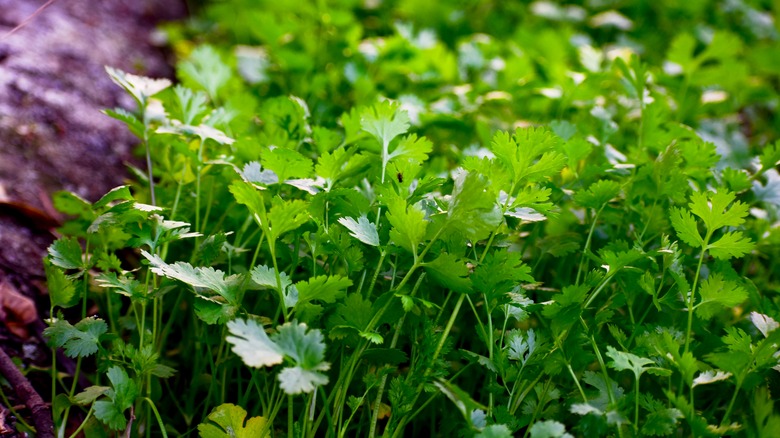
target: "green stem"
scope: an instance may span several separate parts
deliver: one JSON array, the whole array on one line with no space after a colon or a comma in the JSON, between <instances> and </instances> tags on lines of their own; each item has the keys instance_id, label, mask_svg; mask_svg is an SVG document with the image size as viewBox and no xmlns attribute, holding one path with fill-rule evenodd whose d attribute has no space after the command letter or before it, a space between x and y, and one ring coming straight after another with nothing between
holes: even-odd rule
<instances>
[{"instance_id":1,"label":"green stem","mask_svg":"<svg viewBox=\"0 0 780 438\"><path fill-rule=\"evenodd\" d=\"M387 381L388 375L386 374L382 377L374 404L374 407L369 432L369 438L374 438L384 389ZM406 313L404 313L396 325L396 329L390 345L390 349L394 349L396 347L399 337L406 315Z\"/></svg>"},{"instance_id":2,"label":"green stem","mask_svg":"<svg viewBox=\"0 0 780 438\"><path fill-rule=\"evenodd\" d=\"M581 259L579 265L575 284L578 285L580 284L580 278L585 266L585 261L590 248L592 237L599 217L606 204L604 204L597 212L592 222L586 241Z\"/></svg>"},{"instance_id":3,"label":"green stem","mask_svg":"<svg viewBox=\"0 0 780 438\"><path fill-rule=\"evenodd\" d=\"M151 408L156 418L162 434L164 438L167 438L167 433L164 424L158 411L155 405L152 400L147 397L144 397L143 400L146 401Z\"/></svg>"},{"instance_id":4,"label":"green stem","mask_svg":"<svg viewBox=\"0 0 780 438\"><path fill-rule=\"evenodd\" d=\"M698 281L706 250L709 240L712 234L708 232L704 240L701 251L693 284L687 301L688 313L687 325L684 349L684 353L688 353L689 349L692 331L692 323L693 319L695 294L698 283Z\"/></svg>"},{"instance_id":5,"label":"green stem","mask_svg":"<svg viewBox=\"0 0 780 438\"><path fill-rule=\"evenodd\" d=\"M288 429L288 437L293 437L294 426L293 405L293 396L288 394L287 398L288 412L287 411Z\"/></svg>"}]
</instances>

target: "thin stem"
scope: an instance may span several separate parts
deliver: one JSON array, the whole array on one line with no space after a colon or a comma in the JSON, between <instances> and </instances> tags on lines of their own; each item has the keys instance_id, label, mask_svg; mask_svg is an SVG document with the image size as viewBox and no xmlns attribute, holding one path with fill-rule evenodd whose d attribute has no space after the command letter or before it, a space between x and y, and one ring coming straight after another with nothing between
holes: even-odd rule
<instances>
[{"instance_id":1,"label":"thin stem","mask_svg":"<svg viewBox=\"0 0 780 438\"><path fill-rule=\"evenodd\" d=\"M591 242L595 227L598 221L598 217L606 205L605 203L597 212L592 222L586 241L581 259L579 265L575 284L579 285L580 281L581 275L583 271L587 254L590 249Z\"/></svg>"},{"instance_id":2,"label":"thin stem","mask_svg":"<svg viewBox=\"0 0 780 438\"><path fill-rule=\"evenodd\" d=\"M695 294L698 281L705 254L711 234L708 232L704 240L701 251L693 284L687 301L688 313L687 325L684 349L684 354L689 351L690 342L692 330L692 325L694 309L693 305L695 298Z\"/></svg>"},{"instance_id":3,"label":"thin stem","mask_svg":"<svg viewBox=\"0 0 780 438\"><path fill-rule=\"evenodd\" d=\"M146 401L151 408L156 418L162 434L164 438L167 438L167 433L164 424L158 411L155 405L152 400L147 397L144 397L143 400Z\"/></svg>"},{"instance_id":4,"label":"thin stem","mask_svg":"<svg viewBox=\"0 0 780 438\"><path fill-rule=\"evenodd\" d=\"M388 376L386 373L382 378L379 386L377 395L375 400L369 432L369 438L373 438L375 434L383 393ZM405 312L401 317L396 325L396 329L390 345L390 349L394 349L396 347L399 337L406 315Z\"/></svg>"}]
</instances>

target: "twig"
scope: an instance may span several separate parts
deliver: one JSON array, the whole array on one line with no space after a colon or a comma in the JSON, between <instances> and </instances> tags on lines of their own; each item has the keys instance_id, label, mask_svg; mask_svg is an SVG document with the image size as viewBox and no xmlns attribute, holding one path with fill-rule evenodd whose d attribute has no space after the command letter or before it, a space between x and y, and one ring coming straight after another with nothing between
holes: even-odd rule
<instances>
[{"instance_id":1,"label":"twig","mask_svg":"<svg viewBox=\"0 0 780 438\"><path fill-rule=\"evenodd\" d=\"M49 0L41 6L32 14L25 19L19 24L0 38L0 42L1 41L9 37L16 32L27 25L31 21L44 10L55 2L57 0Z\"/></svg>"},{"instance_id":2,"label":"twig","mask_svg":"<svg viewBox=\"0 0 780 438\"><path fill-rule=\"evenodd\" d=\"M54 438L52 417L50 409L45 403L26 378L19 370L4 350L0 349L0 372L9 382L22 402L28 407L39 438Z\"/></svg>"}]
</instances>

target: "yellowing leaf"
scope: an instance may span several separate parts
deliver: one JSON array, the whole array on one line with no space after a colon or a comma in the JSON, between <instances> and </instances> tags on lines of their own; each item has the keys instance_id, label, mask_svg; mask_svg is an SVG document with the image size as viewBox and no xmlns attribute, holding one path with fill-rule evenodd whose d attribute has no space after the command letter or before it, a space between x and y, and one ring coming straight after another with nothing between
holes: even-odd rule
<instances>
[{"instance_id":1,"label":"yellowing leaf","mask_svg":"<svg viewBox=\"0 0 780 438\"><path fill-rule=\"evenodd\" d=\"M198 425L198 432L202 438L264 438L270 436L270 431L261 432L266 428L267 420L263 417L258 416L245 420L247 413L242 407L229 403L225 403L213 409L204 422Z\"/></svg>"}]
</instances>

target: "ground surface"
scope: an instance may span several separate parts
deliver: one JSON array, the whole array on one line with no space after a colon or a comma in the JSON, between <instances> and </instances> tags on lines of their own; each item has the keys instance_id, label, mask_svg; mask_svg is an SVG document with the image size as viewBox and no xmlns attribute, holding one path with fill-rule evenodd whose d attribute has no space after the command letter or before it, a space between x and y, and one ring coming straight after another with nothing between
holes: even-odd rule
<instances>
[{"instance_id":1,"label":"ground surface","mask_svg":"<svg viewBox=\"0 0 780 438\"><path fill-rule=\"evenodd\" d=\"M45 291L42 261L59 218L49 202L51 193L60 190L71 190L92 202L111 188L123 183L126 173L125 162L133 160L132 151L136 141L121 124L100 113L103 108L132 105L105 73L104 64L149 76L168 76L172 73L165 53L155 41L154 30L158 22L182 17L186 11L183 2L175 0L63 0L55 1L36 14L45 0L0 0L0 305L0 346L10 356L20 358L25 365L50 366L49 350L40 338L48 302ZM27 376L35 384L46 385L46 374L32 372ZM4 436L4 409L0 409L0 436ZM20 24L24 25L9 35Z\"/></svg>"}]
</instances>

